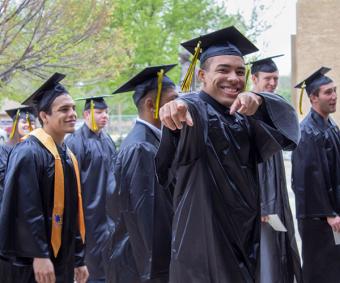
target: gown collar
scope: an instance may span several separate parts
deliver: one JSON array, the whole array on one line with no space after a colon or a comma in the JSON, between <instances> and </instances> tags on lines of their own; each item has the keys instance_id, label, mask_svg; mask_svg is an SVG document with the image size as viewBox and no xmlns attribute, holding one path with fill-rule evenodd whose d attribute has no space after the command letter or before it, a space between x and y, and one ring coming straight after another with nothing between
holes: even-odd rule
<instances>
[{"instance_id":1,"label":"gown collar","mask_svg":"<svg viewBox=\"0 0 340 283\"><path fill-rule=\"evenodd\" d=\"M230 108L223 105L218 102L213 98L205 92L204 91L200 91L199 96L201 99L210 105L216 110L222 114L227 114L229 115Z\"/></svg>"},{"instance_id":2,"label":"gown collar","mask_svg":"<svg viewBox=\"0 0 340 283\"><path fill-rule=\"evenodd\" d=\"M136 122L138 122L147 126L156 136L160 141L161 138L161 130L156 127L150 123L144 120L139 117L137 117Z\"/></svg>"},{"instance_id":3,"label":"gown collar","mask_svg":"<svg viewBox=\"0 0 340 283\"><path fill-rule=\"evenodd\" d=\"M326 118L328 119L326 120L317 112L312 108L311 109L311 116L313 120L317 125L319 127L322 129L326 129L331 126L332 126L332 122L331 124L330 118Z\"/></svg>"}]
</instances>

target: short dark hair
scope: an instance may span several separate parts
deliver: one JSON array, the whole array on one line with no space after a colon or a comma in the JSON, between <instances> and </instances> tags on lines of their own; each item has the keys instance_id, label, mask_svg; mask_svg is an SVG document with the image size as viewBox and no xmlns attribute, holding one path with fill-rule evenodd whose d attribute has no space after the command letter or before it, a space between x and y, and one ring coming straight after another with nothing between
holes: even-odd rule
<instances>
[{"instance_id":1,"label":"short dark hair","mask_svg":"<svg viewBox=\"0 0 340 283\"><path fill-rule=\"evenodd\" d=\"M145 101L148 97L151 97L153 101L155 101L157 94L157 89L153 89L153 90L147 92L138 102L137 107L138 113L142 113L144 109L143 110L143 106ZM168 87L162 88L162 92L161 95L169 89L175 89L175 86L166 86Z\"/></svg>"},{"instance_id":2,"label":"short dark hair","mask_svg":"<svg viewBox=\"0 0 340 283\"><path fill-rule=\"evenodd\" d=\"M200 68L206 71L208 71L211 65L211 57L207 59L200 65Z\"/></svg>"},{"instance_id":3,"label":"short dark hair","mask_svg":"<svg viewBox=\"0 0 340 283\"><path fill-rule=\"evenodd\" d=\"M313 90L311 94L309 96L313 95L318 97L319 96L320 88L319 86L317 89Z\"/></svg>"},{"instance_id":4,"label":"short dark hair","mask_svg":"<svg viewBox=\"0 0 340 283\"><path fill-rule=\"evenodd\" d=\"M47 110L47 111L42 110L38 112L38 119L42 127L44 125L42 119L40 118L40 114L41 112L45 112L46 114L51 115L52 113L52 109L51 105L50 105Z\"/></svg>"},{"instance_id":5,"label":"short dark hair","mask_svg":"<svg viewBox=\"0 0 340 283\"><path fill-rule=\"evenodd\" d=\"M43 122L40 117L40 112L44 112L49 115L53 114L52 113L52 105L56 98L62 95L68 95L70 94L66 90L63 91L58 93L53 99L48 101L48 103L43 103L40 101L37 106L38 119L41 125L43 126Z\"/></svg>"}]
</instances>

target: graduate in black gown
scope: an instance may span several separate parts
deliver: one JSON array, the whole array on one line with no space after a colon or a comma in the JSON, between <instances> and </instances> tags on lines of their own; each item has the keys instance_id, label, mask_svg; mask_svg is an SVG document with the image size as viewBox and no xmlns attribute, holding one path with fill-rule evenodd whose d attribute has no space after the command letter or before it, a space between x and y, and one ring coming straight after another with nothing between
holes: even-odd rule
<instances>
[{"instance_id":1,"label":"graduate in black gown","mask_svg":"<svg viewBox=\"0 0 340 283\"><path fill-rule=\"evenodd\" d=\"M34 129L35 129L35 120L36 118L32 107L24 106L19 107L5 110L7 114L11 117L13 121L12 128L9 140L6 144L0 146L0 211L1 209L1 204L3 192L3 186L8 156L12 148L20 141L22 137L26 135Z\"/></svg>"},{"instance_id":2,"label":"graduate in black gown","mask_svg":"<svg viewBox=\"0 0 340 283\"><path fill-rule=\"evenodd\" d=\"M203 84L201 92L182 95L178 100L165 104L160 111L160 117L163 124L162 138L156 158L156 166L160 182L163 186L175 178L174 203L175 207L173 223L170 274L170 282L175 283L193 282L197 283L222 282L226 283L245 282L255 282L258 278L258 265L260 238L260 206L257 176L257 163L264 161L283 148L290 149L295 147L299 138L298 121L294 109L283 99L275 94L242 92L245 86L245 64L242 56L258 50L235 27L229 27L181 44L201 60L199 78ZM184 91L191 84L185 80Z\"/></svg>"},{"instance_id":3,"label":"graduate in black gown","mask_svg":"<svg viewBox=\"0 0 340 283\"><path fill-rule=\"evenodd\" d=\"M158 113L159 106L177 97L174 83L164 74L175 65L166 65L164 66L155 66L146 68L113 93L134 91L133 99L138 111L138 117L135 125L123 142L118 153L115 168L116 181L117 185L110 201L111 212L115 225L115 230L110 240L109 256L110 260L108 267L110 274L106 280L111 283L168 282L170 255L172 208L171 188L160 186L157 180L155 171L154 160L159 144L161 135Z\"/></svg>"},{"instance_id":4,"label":"graduate in black gown","mask_svg":"<svg viewBox=\"0 0 340 283\"><path fill-rule=\"evenodd\" d=\"M285 176L285 170L282 151L279 151L266 161L258 164L261 206L261 245L260 249L261 267L261 283L285 283L302 282L302 278L300 258L295 236L293 217L290 208ZM274 93L278 85L279 75L279 71L273 59L283 55L278 55L251 62L251 74L253 85L253 91L257 93L265 92ZM275 231L268 222L270 215L277 215L287 230L287 232Z\"/></svg>"},{"instance_id":5,"label":"graduate in black gown","mask_svg":"<svg viewBox=\"0 0 340 283\"><path fill-rule=\"evenodd\" d=\"M301 123L301 141L292 155L292 187L294 191L296 200L296 209L299 231L302 242L302 269L304 282L311 283L317 283L321 282L334 283L340 282L340 246L334 243L333 231L340 232L340 130L330 115L336 111L337 96L335 83L325 75L330 69L322 67L295 87L305 89L311 104L310 111Z\"/></svg>"},{"instance_id":6,"label":"graduate in black gown","mask_svg":"<svg viewBox=\"0 0 340 283\"><path fill-rule=\"evenodd\" d=\"M85 229L82 206L79 175L77 160L63 142L65 134L74 131L76 119L75 104L65 88L59 83L65 76L56 72L34 93L24 103L36 108L42 128L32 131L26 139L14 147L9 155L7 169L5 177L3 203L0 214L0 274L1 282L19 283L34 282L54 282L65 283L78 282L85 283L88 276L87 268L84 264L84 251Z\"/></svg>"},{"instance_id":7,"label":"graduate in black gown","mask_svg":"<svg viewBox=\"0 0 340 283\"><path fill-rule=\"evenodd\" d=\"M114 178L113 165L116 152L115 144L109 135L104 129L109 120L108 107L104 99L105 96L92 97L79 99L77 100L85 100L84 112L83 113L85 121L82 127L66 138L65 143L72 151L76 155L79 165L82 188L82 194L85 217L86 229L86 244L85 261L89 271L89 278L88 282L105 282L105 276L102 253L103 248L109 236L109 227L110 223L106 213L106 199L108 190L114 186Z\"/></svg>"}]
</instances>

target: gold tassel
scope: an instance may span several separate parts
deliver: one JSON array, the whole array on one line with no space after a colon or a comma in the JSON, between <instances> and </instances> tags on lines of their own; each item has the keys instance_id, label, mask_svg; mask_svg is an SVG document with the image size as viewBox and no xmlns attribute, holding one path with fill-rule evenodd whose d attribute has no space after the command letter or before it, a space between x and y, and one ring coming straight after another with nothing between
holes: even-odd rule
<instances>
[{"instance_id":1,"label":"gold tassel","mask_svg":"<svg viewBox=\"0 0 340 283\"><path fill-rule=\"evenodd\" d=\"M20 110L18 109L16 113L16 116L14 121L13 124L11 132L9 137L11 140L14 136L16 129L20 114Z\"/></svg>"},{"instance_id":2,"label":"gold tassel","mask_svg":"<svg viewBox=\"0 0 340 283\"><path fill-rule=\"evenodd\" d=\"M157 95L156 97L155 106L154 119L157 120L158 120L159 116L159 111L160 101L162 89L162 83L164 75L164 70L162 69L157 73L158 79Z\"/></svg>"},{"instance_id":3,"label":"gold tassel","mask_svg":"<svg viewBox=\"0 0 340 283\"><path fill-rule=\"evenodd\" d=\"M248 85L250 74L251 68L250 70L250 66L248 63L246 66L245 80L245 84L244 89L243 91L247 91L248 89Z\"/></svg>"},{"instance_id":4,"label":"gold tassel","mask_svg":"<svg viewBox=\"0 0 340 283\"><path fill-rule=\"evenodd\" d=\"M90 116L91 120L91 127L94 132L97 132L98 131L98 127L95 120L94 115L94 105L95 107L93 100L91 100L91 103L90 108L91 106L90 112L91 118Z\"/></svg>"},{"instance_id":5,"label":"gold tassel","mask_svg":"<svg viewBox=\"0 0 340 283\"><path fill-rule=\"evenodd\" d=\"M26 116L26 121L28 124L29 130L30 132L33 131L32 123L31 122L29 113L27 111Z\"/></svg>"},{"instance_id":6,"label":"gold tassel","mask_svg":"<svg viewBox=\"0 0 340 283\"><path fill-rule=\"evenodd\" d=\"M195 49L195 52L191 63L186 74L181 86L181 91L184 92L189 92L191 88L192 81L195 74L195 69L196 63L198 59L199 55L202 51L201 47L200 49L201 41L199 41Z\"/></svg>"},{"instance_id":7,"label":"gold tassel","mask_svg":"<svg viewBox=\"0 0 340 283\"><path fill-rule=\"evenodd\" d=\"M301 89L299 101L299 111L302 116L303 114L302 108L303 94L306 86L305 81L304 81L301 87Z\"/></svg>"}]
</instances>

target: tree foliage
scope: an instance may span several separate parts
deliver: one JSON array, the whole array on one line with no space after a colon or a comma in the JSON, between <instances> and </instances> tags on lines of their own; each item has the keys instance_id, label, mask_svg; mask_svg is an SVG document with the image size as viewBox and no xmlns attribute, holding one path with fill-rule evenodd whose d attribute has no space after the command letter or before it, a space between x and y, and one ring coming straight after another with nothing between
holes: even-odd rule
<instances>
[{"instance_id":1,"label":"tree foliage","mask_svg":"<svg viewBox=\"0 0 340 283\"><path fill-rule=\"evenodd\" d=\"M46 78L55 71L67 73L66 85L74 97L89 95L109 94L117 87L146 66L162 64L177 63L180 43L193 37L234 24L250 38L255 39L257 35L269 26L258 17L263 7L254 6L251 19L246 21L240 13L232 14L228 12L228 1L205 0L58 0L0 0L0 94L20 101L32 91ZM129 93L114 96L110 103L115 113L137 113ZM169 74L176 83L179 79L179 67Z\"/></svg>"},{"instance_id":2,"label":"tree foliage","mask_svg":"<svg viewBox=\"0 0 340 283\"><path fill-rule=\"evenodd\" d=\"M83 86L96 83L105 79L113 79L123 66L122 61L129 61L127 53L130 48L123 38L119 29L109 30L108 26L112 11L111 6L104 1L88 0L57 0L53 1L43 0L2 0L0 4L0 92L15 99L21 99L29 94L22 90L32 89L43 80L56 71L63 72L68 75L67 84Z\"/></svg>"},{"instance_id":3,"label":"tree foliage","mask_svg":"<svg viewBox=\"0 0 340 283\"><path fill-rule=\"evenodd\" d=\"M225 6L211 0L115 0L115 7L111 27L112 29L121 28L124 34L134 44L134 48L130 53L130 63L113 84L113 86L117 86L125 80L132 76L145 67L151 65L157 65L174 63L178 63L178 56L180 43L193 37L223 27L236 23L243 32L247 28L240 15L228 15ZM131 102L131 97L124 95L120 95L114 102L124 104L124 112L130 113L136 111ZM170 72L170 76L178 83L179 77L180 67L178 66L175 70Z\"/></svg>"}]
</instances>

